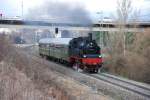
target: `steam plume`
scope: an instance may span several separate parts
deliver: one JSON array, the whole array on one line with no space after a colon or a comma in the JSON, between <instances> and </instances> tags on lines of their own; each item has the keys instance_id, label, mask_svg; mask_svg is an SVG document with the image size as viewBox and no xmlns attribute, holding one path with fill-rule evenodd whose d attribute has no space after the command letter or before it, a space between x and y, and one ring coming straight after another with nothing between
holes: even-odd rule
<instances>
[{"instance_id":1,"label":"steam plume","mask_svg":"<svg viewBox=\"0 0 150 100\"><path fill-rule=\"evenodd\" d=\"M60 2L48 1L46 2L39 7L34 8L29 10L29 11L26 18L32 20L48 20L52 22L63 23L68 23L85 24L91 24L91 18L89 17L89 13L86 11L84 6L78 3L76 4L72 3Z\"/></svg>"}]
</instances>

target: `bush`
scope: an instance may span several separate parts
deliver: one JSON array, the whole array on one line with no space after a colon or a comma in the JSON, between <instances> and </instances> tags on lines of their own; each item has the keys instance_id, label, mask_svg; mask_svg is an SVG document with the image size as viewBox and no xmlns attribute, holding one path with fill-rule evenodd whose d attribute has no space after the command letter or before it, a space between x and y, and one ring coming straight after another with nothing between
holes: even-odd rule
<instances>
[{"instance_id":1,"label":"bush","mask_svg":"<svg viewBox=\"0 0 150 100\"><path fill-rule=\"evenodd\" d=\"M125 55L118 53L115 51L110 54L110 58L104 66L104 68L108 70L108 72L115 74L119 74L120 75L131 79L148 83L150 83L150 67L149 69L150 63L150 36L149 34L150 30L148 29L141 33L136 33L134 39L133 43L132 44L131 43L129 48L126 48L126 53ZM119 47L118 48L119 50Z\"/></svg>"}]
</instances>

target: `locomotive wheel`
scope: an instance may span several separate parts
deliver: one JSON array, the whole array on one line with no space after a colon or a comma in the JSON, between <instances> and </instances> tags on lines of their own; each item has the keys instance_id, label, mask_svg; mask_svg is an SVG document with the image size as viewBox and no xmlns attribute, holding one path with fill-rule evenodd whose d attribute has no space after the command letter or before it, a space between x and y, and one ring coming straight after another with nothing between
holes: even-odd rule
<instances>
[{"instance_id":1,"label":"locomotive wheel","mask_svg":"<svg viewBox=\"0 0 150 100\"><path fill-rule=\"evenodd\" d=\"M73 69L74 69L78 72L79 72L83 71L80 69L80 67L79 63L75 63L74 65L73 63Z\"/></svg>"},{"instance_id":2,"label":"locomotive wheel","mask_svg":"<svg viewBox=\"0 0 150 100\"><path fill-rule=\"evenodd\" d=\"M95 73L98 73L99 71L99 69L95 69Z\"/></svg>"},{"instance_id":3,"label":"locomotive wheel","mask_svg":"<svg viewBox=\"0 0 150 100\"><path fill-rule=\"evenodd\" d=\"M99 71L99 69L95 68L97 69L89 69L88 72L93 73L98 73Z\"/></svg>"},{"instance_id":4,"label":"locomotive wheel","mask_svg":"<svg viewBox=\"0 0 150 100\"><path fill-rule=\"evenodd\" d=\"M83 70L84 72L88 72L88 70L86 66L84 66Z\"/></svg>"},{"instance_id":5,"label":"locomotive wheel","mask_svg":"<svg viewBox=\"0 0 150 100\"><path fill-rule=\"evenodd\" d=\"M102 69L101 71L102 68L99 68L98 71L98 73L101 73Z\"/></svg>"}]
</instances>

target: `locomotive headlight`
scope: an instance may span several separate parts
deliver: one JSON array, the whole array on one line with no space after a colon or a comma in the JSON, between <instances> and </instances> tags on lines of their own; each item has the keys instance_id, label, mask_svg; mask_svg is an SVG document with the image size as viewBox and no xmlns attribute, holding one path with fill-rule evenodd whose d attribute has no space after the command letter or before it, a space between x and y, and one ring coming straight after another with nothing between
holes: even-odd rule
<instances>
[{"instance_id":1,"label":"locomotive headlight","mask_svg":"<svg viewBox=\"0 0 150 100\"><path fill-rule=\"evenodd\" d=\"M83 55L84 58L86 58L86 55Z\"/></svg>"},{"instance_id":2,"label":"locomotive headlight","mask_svg":"<svg viewBox=\"0 0 150 100\"><path fill-rule=\"evenodd\" d=\"M102 58L101 54L100 56L99 54L99 58Z\"/></svg>"}]
</instances>

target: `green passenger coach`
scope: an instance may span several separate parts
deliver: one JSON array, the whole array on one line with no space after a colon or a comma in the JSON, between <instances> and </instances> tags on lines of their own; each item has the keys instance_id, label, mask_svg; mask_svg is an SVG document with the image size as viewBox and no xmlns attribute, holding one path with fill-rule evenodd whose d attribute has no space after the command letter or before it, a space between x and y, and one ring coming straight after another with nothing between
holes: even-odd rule
<instances>
[{"instance_id":1,"label":"green passenger coach","mask_svg":"<svg viewBox=\"0 0 150 100\"><path fill-rule=\"evenodd\" d=\"M69 41L73 38L44 38L46 39L41 39L39 42L39 53L41 56L52 57L53 57L67 61L68 61L69 57L68 59L68 47Z\"/></svg>"}]
</instances>

